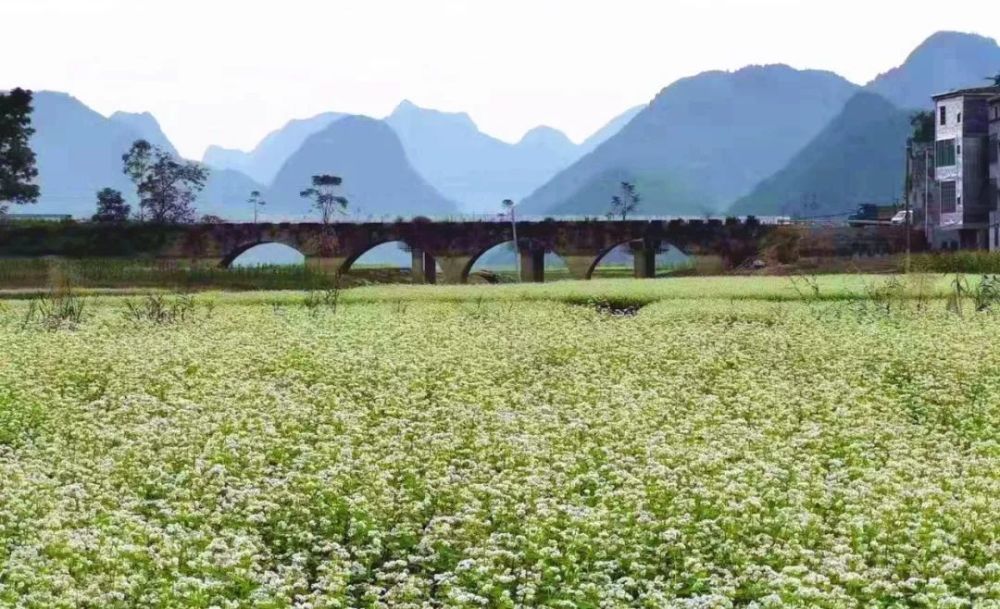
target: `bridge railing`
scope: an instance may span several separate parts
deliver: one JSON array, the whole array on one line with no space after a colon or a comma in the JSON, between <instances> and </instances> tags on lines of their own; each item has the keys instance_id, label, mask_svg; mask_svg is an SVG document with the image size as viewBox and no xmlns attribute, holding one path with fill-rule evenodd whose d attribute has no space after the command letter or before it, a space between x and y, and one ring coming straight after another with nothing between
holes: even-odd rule
<instances>
[{"instance_id":1,"label":"bridge railing","mask_svg":"<svg viewBox=\"0 0 1000 609\"><path fill-rule=\"evenodd\" d=\"M427 216L421 215L411 216L389 215L350 215L337 218L336 223L380 223L411 222L419 219L435 222L464 223L476 222L493 223L510 223L510 216L505 214L458 214L443 216ZM558 222L619 221L615 218L608 218L602 215L519 215L516 218L518 222L539 223L553 220ZM708 220L725 222L735 216L686 216L663 215L635 215L628 217L626 221L632 222L709 221ZM262 217L258 223L304 222L313 224L317 221L315 217L308 216L298 217ZM753 216L758 223L766 225L778 225L793 224L793 219L788 216ZM750 216L736 216L737 221L745 222ZM244 221L235 223L250 224Z\"/></svg>"}]
</instances>

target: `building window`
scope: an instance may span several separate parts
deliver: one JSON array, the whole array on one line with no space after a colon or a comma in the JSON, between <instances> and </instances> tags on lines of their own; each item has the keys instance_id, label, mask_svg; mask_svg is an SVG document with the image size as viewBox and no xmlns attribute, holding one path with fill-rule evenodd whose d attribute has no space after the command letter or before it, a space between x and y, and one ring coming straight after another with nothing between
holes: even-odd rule
<instances>
[{"instance_id":1,"label":"building window","mask_svg":"<svg viewBox=\"0 0 1000 609\"><path fill-rule=\"evenodd\" d=\"M936 167L948 167L955 166L956 162L956 139L942 140L936 143L936 148L935 163Z\"/></svg>"},{"instance_id":2,"label":"building window","mask_svg":"<svg viewBox=\"0 0 1000 609\"><path fill-rule=\"evenodd\" d=\"M990 135L989 152L989 164L996 164L1000 158L1000 137L996 134Z\"/></svg>"},{"instance_id":3,"label":"building window","mask_svg":"<svg viewBox=\"0 0 1000 609\"><path fill-rule=\"evenodd\" d=\"M960 156L961 154L961 145L956 145L956 155Z\"/></svg>"},{"instance_id":4,"label":"building window","mask_svg":"<svg viewBox=\"0 0 1000 609\"><path fill-rule=\"evenodd\" d=\"M940 204L942 213L953 213L956 209L956 182L954 181L940 182L941 199Z\"/></svg>"},{"instance_id":5,"label":"building window","mask_svg":"<svg viewBox=\"0 0 1000 609\"><path fill-rule=\"evenodd\" d=\"M947 108L943 106L940 109L940 125L944 127L947 123Z\"/></svg>"},{"instance_id":6,"label":"building window","mask_svg":"<svg viewBox=\"0 0 1000 609\"><path fill-rule=\"evenodd\" d=\"M957 123L959 123L959 125L962 121L962 114L963 113L959 112L957 114Z\"/></svg>"}]
</instances>

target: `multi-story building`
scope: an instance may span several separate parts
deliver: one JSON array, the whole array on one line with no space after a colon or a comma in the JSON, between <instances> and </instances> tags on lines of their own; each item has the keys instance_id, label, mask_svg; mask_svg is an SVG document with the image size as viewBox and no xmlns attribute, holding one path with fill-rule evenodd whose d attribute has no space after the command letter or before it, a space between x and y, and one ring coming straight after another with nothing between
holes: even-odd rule
<instances>
[{"instance_id":1,"label":"multi-story building","mask_svg":"<svg viewBox=\"0 0 1000 609\"><path fill-rule=\"evenodd\" d=\"M934 247L956 249L985 249L990 246L989 227L991 223L991 213L995 208L995 200L990 189L990 168L989 157L991 101L1000 94L1000 87L984 87L958 90L935 96L935 179L937 191L935 199L938 208L927 215L938 218L936 225L931 227L931 242Z\"/></svg>"},{"instance_id":2,"label":"multi-story building","mask_svg":"<svg viewBox=\"0 0 1000 609\"><path fill-rule=\"evenodd\" d=\"M995 96L989 102L989 137L988 141L989 181L989 193L988 197L991 202L990 221L990 250L1000 250L1000 96Z\"/></svg>"}]
</instances>

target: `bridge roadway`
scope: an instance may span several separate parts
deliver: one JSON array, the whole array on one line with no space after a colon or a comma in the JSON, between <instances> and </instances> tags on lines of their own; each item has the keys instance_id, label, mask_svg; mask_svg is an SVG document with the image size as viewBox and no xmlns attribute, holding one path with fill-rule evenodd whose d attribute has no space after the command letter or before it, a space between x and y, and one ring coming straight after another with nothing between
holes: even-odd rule
<instances>
[{"instance_id":1,"label":"bridge roadway","mask_svg":"<svg viewBox=\"0 0 1000 609\"><path fill-rule=\"evenodd\" d=\"M59 256L74 258L99 257L142 257L188 264L228 267L239 255L260 244L277 243L294 248L305 256L306 264L333 273L346 273L357 259L378 245L401 241L412 254L414 279L423 283L438 283L437 267L446 283L465 283L475 262L488 250L513 240L511 223L480 221L444 222L417 219L413 221L312 223L231 223L178 225L69 223L0 225L0 257ZM588 280L601 259L618 246L626 245L633 251L636 277L654 277L656 253L669 244L694 256L718 255L728 267L737 266L759 255L769 235L775 231L799 231L802 243L829 241L822 253L828 255L899 252L905 242L905 229L890 227L874 229L839 229L835 239L819 239L807 229L763 223L753 218L732 219L616 220L551 220L516 223L523 279L537 282L544 281L544 256L551 251L563 259L573 277Z\"/></svg>"}]
</instances>

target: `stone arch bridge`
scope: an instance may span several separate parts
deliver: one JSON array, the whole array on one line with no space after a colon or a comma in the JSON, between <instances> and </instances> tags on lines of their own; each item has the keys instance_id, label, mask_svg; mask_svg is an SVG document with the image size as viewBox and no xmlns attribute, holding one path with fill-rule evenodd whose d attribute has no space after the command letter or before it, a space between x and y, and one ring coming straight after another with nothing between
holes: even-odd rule
<instances>
[{"instance_id":1,"label":"stone arch bridge","mask_svg":"<svg viewBox=\"0 0 1000 609\"><path fill-rule=\"evenodd\" d=\"M363 254L385 243L402 242L412 254L415 281L436 284L439 265L444 283L465 283L475 262L490 249L513 240L510 223L482 221L440 222L415 220L383 223L338 223L326 225L312 223L210 224L177 225L68 223L20 225L0 223L0 257L59 256L74 258L99 257L146 257L183 263L227 267L241 254L258 245L276 243L289 246L304 254L307 264L334 273L345 273ZM713 219L608 221L604 220L517 222L522 277L531 281L544 281L544 255L551 252L563 258L572 277L588 280L601 259L618 246L626 245L633 251L636 277L654 277L656 253L669 244L690 255L719 255L727 266L734 267L758 256L769 235L778 230L801 233L799 241L823 255L895 253L905 248L905 228L895 227L840 228L835 235L809 233L811 229L760 223L755 218L739 219Z\"/></svg>"}]
</instances>

